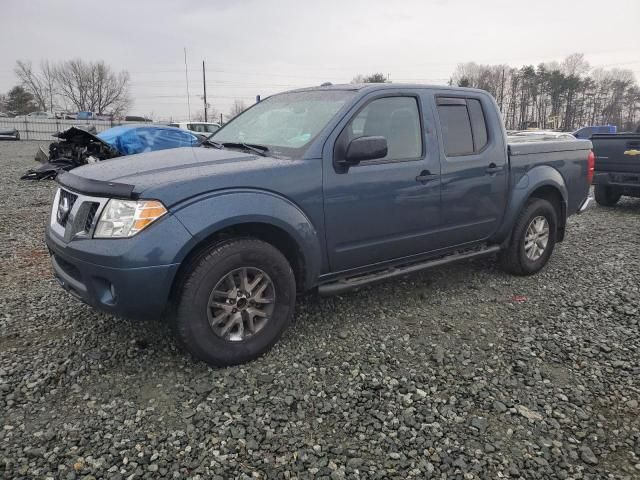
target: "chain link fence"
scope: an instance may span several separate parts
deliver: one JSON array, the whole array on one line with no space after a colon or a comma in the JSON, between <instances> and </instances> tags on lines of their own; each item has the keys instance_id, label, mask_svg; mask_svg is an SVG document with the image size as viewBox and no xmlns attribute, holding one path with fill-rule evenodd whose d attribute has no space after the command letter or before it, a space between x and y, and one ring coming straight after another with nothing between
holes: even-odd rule
<instances>
[{"instance_id":1,"label":"chain link fence","mask_svg":"<svg viewBox=\"0 0 640 480\"><path fill-rule=\"evenodd\" d=\"M91 126L95 127L97 133L98 133L115 126L140 123L141 122L122 122L114 120L73 120L51 119L37 119L24 116L26 117L6 118L0 118L0 130L8 130L15 129L19 131L21 140L38 140L51 141L55 140L52 135L73 126L80 126L84 127Z\"/></svg>"}]
</instances>

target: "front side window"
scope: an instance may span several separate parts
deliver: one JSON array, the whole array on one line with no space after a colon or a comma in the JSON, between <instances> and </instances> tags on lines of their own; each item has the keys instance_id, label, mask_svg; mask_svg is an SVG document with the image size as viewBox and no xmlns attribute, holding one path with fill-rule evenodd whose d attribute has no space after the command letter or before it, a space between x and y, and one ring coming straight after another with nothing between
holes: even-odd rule
<instances>
[{"instance_id":1,"label":"front side window","mask_svg":"<svg viewBox=\"0 0 640 480\"><path fill-rule=\"evenodd\" d=\"M286 93L272 96L255 105L242 113L212 135L211 140L221 143L242 143L266 146L273 153L291 156L301 153L322 130L347 101L357 93L353 90L311 90L307 91Z\"/></svg>"},{"instance_id":2,"label":"front side window","mask_svg":"<svg viewBox=\"0 0 640 480\"><path fill-rule=\"evenodd\" d=\"M419 111L416 98L412 97L386 97L374 100L365 106L350 122L342 135L346 135L346 143L356 138L364 136L381 136L387 139L388 152L387 156L376 161L418 159L422 153L422 138Z\"/></svg>"}]
</instances>

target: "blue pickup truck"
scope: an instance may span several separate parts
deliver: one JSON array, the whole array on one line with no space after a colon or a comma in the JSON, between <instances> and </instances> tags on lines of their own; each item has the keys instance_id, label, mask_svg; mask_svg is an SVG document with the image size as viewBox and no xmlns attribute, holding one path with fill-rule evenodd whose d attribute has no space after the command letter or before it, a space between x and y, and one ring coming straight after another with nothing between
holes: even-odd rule
<instances>
[{"instance_id":1,"label":"blue pickup truck","mask_svg":"<svg viewBox=\"0 0 640 480\"><path fill-rule=\"evenodd\" d=\"M275 343L292 319L297 294L311 290L332 294L450 262L495 254L504 269L520 276L536 273L547 263L556 243L564 240L567 217L586 209L594 162L589 140L524 141L508 145L497 104L486 92L474 89L386 84L322 86L277 94L253 106L211 136L205 148L185 148L147 153L85 166L60 175L46 236L56 278L66 290L90 305L115 314L134 317L168 315L179 340L193 355L213 365L230 365L252 360Z\"/></svg>"}]
</instances>

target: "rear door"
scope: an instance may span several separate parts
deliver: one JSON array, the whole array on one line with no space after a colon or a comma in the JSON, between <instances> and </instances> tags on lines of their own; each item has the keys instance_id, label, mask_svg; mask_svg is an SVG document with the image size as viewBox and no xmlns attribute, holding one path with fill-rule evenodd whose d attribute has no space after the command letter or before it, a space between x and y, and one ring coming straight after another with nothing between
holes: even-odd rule
<instances>
[{"instance_id":1,"label":"rear door","mask_svg":"<svg viewBox=\"0 0 640 480\"><path fill-rule=\"evenodd\" d=\"M440 224L440 172L437 139L433 133L426 133L424 125L424 111L431 115L430 105L424 105L419 91L412 93L405 90L394 93L384 90L363 98L341 122L325 144L323 179L327 250L332 272L347 270L428 251L434 248L430 237ZM340 155L335 145L343 145L360 136L384 136L389 144L386 158L362 162L345 170L337 167L334 156Z\"/></svg>"},{"instance_id":2,"label":"rear door","mask_svg":"<svg viewBox=\"0 0 640 480\"><path fill-rule=\"evenodd\" d=\"M488 238L499 228L506 204L508 184L508 169L506 148L501 123L495 103L487 96L480 94L451 95L451 92L444 91L436 96L436 118L441 140L441 163L442 228L446 231L450 246L480 241Z\"/></svg>"}]
</instances>

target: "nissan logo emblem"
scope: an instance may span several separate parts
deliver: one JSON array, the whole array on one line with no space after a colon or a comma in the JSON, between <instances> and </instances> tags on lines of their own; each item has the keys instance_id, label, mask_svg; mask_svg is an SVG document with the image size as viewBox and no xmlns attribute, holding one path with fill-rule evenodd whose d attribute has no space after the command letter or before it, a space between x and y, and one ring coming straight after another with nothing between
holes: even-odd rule
<instances>
[{"instance_id":1,"label":"nissan logo emblem","mask_svg":"<svg viewBox=\"0 0 640 480\"><path fill-rule=\"evenodd\" d=\"M71 208L69 199L64 195L60 200L57 212L57 219L60 224L64 223L69 215Z\"/></svg>"}]
</instances>

